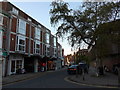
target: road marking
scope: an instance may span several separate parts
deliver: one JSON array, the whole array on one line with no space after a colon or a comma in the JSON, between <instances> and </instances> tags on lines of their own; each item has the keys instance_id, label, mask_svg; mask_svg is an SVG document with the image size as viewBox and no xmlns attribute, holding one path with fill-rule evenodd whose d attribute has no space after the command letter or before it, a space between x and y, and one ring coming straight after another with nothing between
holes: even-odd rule
<instances>
[{"instance_id":1,"label":"road marking","mask_svg":"<svg viewBox=\"0 0 120 90\"><path fill-rule=\"evenodd\" d=\"M98 85L94 85L90 84L80 83L73 81L69 80L68 77L65 77L64 80L68 82L73 83L78 85L89 86L95 87L106 88L118 88L120 87L110 86L106 86Z\"/></svg>"}]
</instances>

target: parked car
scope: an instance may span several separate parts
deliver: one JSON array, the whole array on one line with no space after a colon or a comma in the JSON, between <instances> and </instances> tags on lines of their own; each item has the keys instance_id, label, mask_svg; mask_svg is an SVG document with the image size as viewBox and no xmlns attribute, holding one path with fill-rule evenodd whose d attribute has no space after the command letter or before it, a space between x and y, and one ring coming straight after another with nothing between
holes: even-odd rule
<instances>
[{"instance_id":1,"label":"parked car","mask_svg":"<svg viewBox=\"0 0 120 90\"><path fill-rule=\"evenodd\" d=\"M78 65L72 65L68 67L67 72L69 74L76 74L77 70L76 72L77 68Z\"/></svg>"},{"instance_id":2,"label":"parked car","mask_svg":"<svg viewBox=\"0 0 120 90\"><path fill-rule=\"evenodd\" d=\"M117 75L118 75L118 72L120 67L120 63L116 64L114 64L112 68L113 73Z\"/></svg>"},{"instance_id":3,"label":"parked car","mask_svg":"<svg viewBox=\"0 0 120 90\"><path fill-rule=\"evenodd\" d=\"M81 63L81 61L78 65L79 67L79 71L85 70L83 71L86 73L88 73L89 66L85 63ZM82 72L81 71L81 73L82 73Z\"/></svg>"}]
</instances>

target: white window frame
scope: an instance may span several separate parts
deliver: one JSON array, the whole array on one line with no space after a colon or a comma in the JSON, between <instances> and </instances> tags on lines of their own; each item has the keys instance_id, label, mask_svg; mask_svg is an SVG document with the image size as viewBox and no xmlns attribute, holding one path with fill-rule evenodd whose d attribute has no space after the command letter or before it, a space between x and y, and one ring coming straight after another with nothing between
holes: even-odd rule
<instances>
[{"instance_id":1,"label":"white window frame","mask_svg":"<svg viewBox=\"0 0 120 90\"><path fill-rule=\"evenodd\" d=\"M56 43L57 43L56 37L54 37L54 47L58 46L57 45Z\"/></svg>"},{"instance_id":2,"label":"white window frame","mask_svg":"<svg viewBox=\"0 0 120 90\"><path fill-rule=\"evenodd\" d=\"M36 27L35 30L35 39L41 40L40 39L41 29Z\"/></svg>"},{"instance_id":3,"label":"white window frame","mask_svg":"<svg viewBox=\"0 0 120 90\"><path fill-rule=\"evenodd\" d=\"M3 25L3 17L0 13L0 25Z\"/></svg>"},{"instance_id":4,"label":"white window frame","mask_svg":"<svg viewBox=\"0 0 120 90\"><path fill-rule=\"evenodd\" d=\"M35 44L34 47L34 53L36 54L40 54L40 41L36 40L34 44ZM37 45L39 45L39 48L37 48ZM37 52L38 49L39 52Z\"/></svg>"},{"instance_id":5,"label":"white window frame","mask_svg":"<svg viewBox=\"0 0 120 90\"><path fill-rule=\"evenodd\" d=\"M19 20L19 24L18 33L25 35L26 35L26 22L24 20L20 19Z\"/></svg>"},{"instance_id":6,"label":"white window frame","mask_svg":"<svg viewBox=\"0 0 120 90\"><path fill-rule=\"evenodd\" d=\"M55 57L57 53L57 49L55 48L54 48L54 53Z\"/></svg>"},{"instance_id":7,"label":"white window frame","mask_svg":"<svg viewBox=\"0 0 120 90\"><path fill-rule=\"evenodd\" d=\"M27 20L31 22L32 21L29 17Z\"/></svg>"},{"instance_id":8,"label":"white window frame","mask_svg":"<svg viewBox=\"0 0 120 90\"><path fill-rule=\"evenodd\" d=\"M50 46L48 45L46 45L46 55L49 56L50 56ZM48 49L49 47L49 51Z\"/></svg>"},{"instance_id":9,"label":"white window frame","mask_svg":"<svg viewBox=\"0 0 120 90\"><path fill-rule=\"evenodd\" d=\"M46 43L49 44L50 44L50 34L48 33L46 33Z\"/></svg>"},{"instance_id":10,"label":"white window frame","mask_svg":"<svg viewBox=\"0 0 120 90\"><path fill-rule=\"evenodd\" d=\"M25 47L26 49L25 45L26 47L26 41L25 36L18 35L17 38L18 38L17 41L18 39L17 44L17 51L20 51L25 52ZM20 44L20 40L24 40L24 45ZM20 45L21 46L24 47L24 50L19 50Z\"/></svg>"},{"instance_id":11,"label":"white window frame","mask_svg":"<svg viewBox=\"0 0 120 90\"><path fill-rule=\"evenodd\" d=\"M13 13L17 15L18 15L19 11L15 8L13 6L12 11Z\"/></svg>"}]
</instances>

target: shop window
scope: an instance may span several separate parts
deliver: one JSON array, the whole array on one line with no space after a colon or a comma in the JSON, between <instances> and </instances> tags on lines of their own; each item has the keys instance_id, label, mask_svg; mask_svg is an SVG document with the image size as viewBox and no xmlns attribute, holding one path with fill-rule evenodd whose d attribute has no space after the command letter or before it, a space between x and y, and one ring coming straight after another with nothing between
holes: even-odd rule
<instances>
[{"instance_id":1,"label":"shop window","mask_svg":"<svg viewBox=\"0 0 120 90\"><path fill-rule=\"evenodd\" d=\"M26 22L24 20L20 19L19 20L19 24L18 33L25 35L26 35Z\"/></svg>"},{"instance_id":2,"label":"shop window","mask_svg":"<svg viewBox=\"0 0 120 90\"><path fill-rule=\"evenodd\" d=\"M22 67L22 60L17 60L16 63L16 70L23 68Z\"/></svg>"}]
</instances>

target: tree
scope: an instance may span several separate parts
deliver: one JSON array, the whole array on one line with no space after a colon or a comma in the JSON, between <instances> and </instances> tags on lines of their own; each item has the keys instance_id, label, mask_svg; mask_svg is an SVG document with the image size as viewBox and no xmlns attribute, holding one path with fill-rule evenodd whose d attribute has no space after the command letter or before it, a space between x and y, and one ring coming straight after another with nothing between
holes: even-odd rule
<instances>
[{"instance_id":1,"label":"tree","mask_svg":"<svg viewBox=\"0 0 120 90\"><path fill-rule=\"evenodd\" d=\"M86 62L88 65L90 62L90 61L88 57L89 56L83 55L76 55L76 63L78 64L80 62Z\"/></svg>"},{"instance_id":2,"label":"tree","mask_svg":"<svg viewBox=\"0 0 120 90\"><path fill-rule=\"evenodd\" d=\"M67 33L69 33L68 39L71 43L72 47L73 46L77 44L79 47L83 41L85 43L89 46L91 46L95 47L95 56L100 59L101 67L102 65L102 58L110 49L105 47L106 45L107 47L109 43L105 41L109 39L108 34L105 34L100 32L102 27L98 27L103 24L117 19L120 18L120 1L116 2L86 2L82 3L82 11L81 9L77 10L69 9L69 4L62 1L55 1L57 2L52 2L51 7L52 5L52 9L50 10L51 18L51 24L55 26L55 25L59 23L60 25L59 27L58 25L57 34L60 38L61 37ZM105 31L107 30L103 30L101 31ZM98 32L96 31L99 30Z\"/></svg>"},{"instance_id":3,"label":"tree","mask_svg":"<svg viewBox=\"0 0 120 90\"><path fill-rule=\"evenodd\" d=\"M82 11L81 9L77 10L69 9L69 4L65 2L61 1L58 0L51 3L52 8L51 8L50 12L51 18L50 17L51 23L51 25L56 26L58 26L57 31L57 35L60 37L65 36L63 35L69 34L68 39L70 42L73 47L76 43L78 46L83 42L89 45L95 45L96 37L94 37L94 33L96 29L99 25L112 20L112 19L114 20L119 17L118 13L120 9L120 2L87 2L82 3Z\"/></svg>"}]
</instances>

